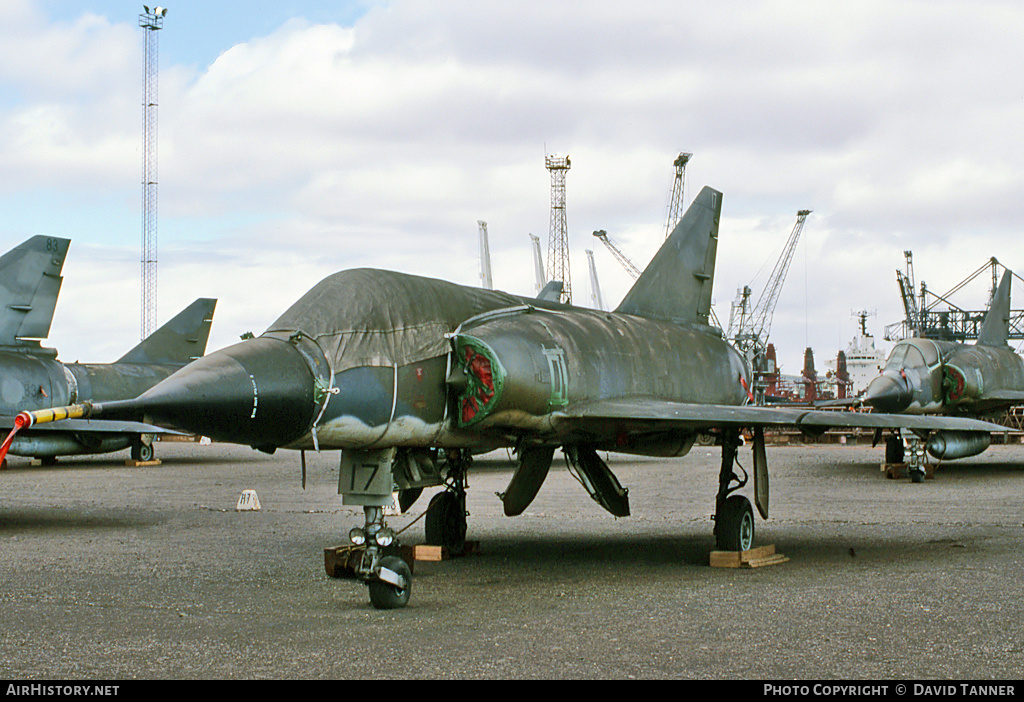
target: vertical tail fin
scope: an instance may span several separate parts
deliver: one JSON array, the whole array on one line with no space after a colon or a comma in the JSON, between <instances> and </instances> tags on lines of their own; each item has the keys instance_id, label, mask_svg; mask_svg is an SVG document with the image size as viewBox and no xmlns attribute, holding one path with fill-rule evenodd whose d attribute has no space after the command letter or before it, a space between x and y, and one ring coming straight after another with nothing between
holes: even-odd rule
<instances>
[{"instance_id":1,"label":"vertical tail fin","mask_svg":"<svg viewBox=\"0 0 1024 702\"><path fill-rule=\"evenodd\" d=\"M615 311L619 313L651 318L707 325L709 320L722 200L722 193L705 186L687 210L678 224L632 287Z\"/></svg>"},{"instance_id":2,"label":"vertical tail fin","mask_svg":"<svg viewBox=\"0 0 1024 702\"><path fill-rule=\"evenodd\" d=\"M156 330L139 344L115 362L118 363L159 364L184 365L204 355L209 336L214 311L217 301L213 299L201 298L196 300L176 316Z\"/></svg>"},{"instance_id":3,"label":"vertical tail fin","mask_svg":"<svg viewBox=\"0 0 1024 702\"><path fill-rule=\"evenodd\" d=\"M61 272L70 243L69 239L39 235L29 239L0 257L0 345L16 345L19 339L42 339L48 336L62 280Z\"/></svg>"},{"instance_id":4,"label":"vertical tail fin","mask_svg":"<svg viewBox=\"0 0 1024 702\"><path fill-rule=\"evenodd\" d=\"M1003 346L1008 344L1010 311L1010 287L1012 276L1011 271L1006 270L993 297L990 307L982 323L976 344L987 346Z\"/></svg>"}]
</instances>

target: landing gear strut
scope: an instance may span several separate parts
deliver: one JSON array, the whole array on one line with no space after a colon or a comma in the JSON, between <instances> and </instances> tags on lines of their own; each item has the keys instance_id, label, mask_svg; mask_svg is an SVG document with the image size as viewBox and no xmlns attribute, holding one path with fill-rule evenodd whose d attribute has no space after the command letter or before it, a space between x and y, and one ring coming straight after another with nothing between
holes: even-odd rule
<instances>
[{"instance_id":1,"label":"landing gear strut","mask_svg":"<svg viewBox=\"0 0 1024 702\"><path fill-rule=\"evenodd\" d=\"M722 461L719 479L719 488L716 498L715 529L716 549L726 551L743 551L752 549L754 538L754 522L752 505L745 496L730 494L747 485L748 475L736 461L740 441L738 430L728 429L722 432ZM733 469L736 465L743 473L741 478Z\"/></svg>"},{"instance_id":2,"label":"landing gear strut","mask_svg":"<svg viewBox=\"0 0 1024 702\"><path fill-rule=\"evenodd\" d=\"M425 522L425 540L427 544L443 546L453 555L460 555L465 548L467 527L466 496L466 472L471 459L470 454L457 450L447 453L448 468L448 482L446 490L435 495L428 505Z\"/></svg>"},{"instance_id":3,"label":"landing gear strut","mask_svg":"<svg viewBox=\"0 0 1024 702\"><path fill-rule=\"evenodd\" d=\"M356 577L367 583L371 604L378 609L394 609L406 606L411 595L412 582L411 569L405 561L395 555L385 555L385 549L394 542L394 532L384 524L383 508L375 506L364 506L365 524L362 529L356 528L349 533L350 540L358 547L362 548L354 567Z\"/></svg>"},{"instance_id":4,"label":"landing gear strut","mask_svg":"<svg viewBox=\"0 0 1024 702\"><path fill-rule=\"evenodd\" d=\"M384 523L384 507L392 504L394 449L365 451L361 450L343 451L339 476L339 491L343 496L343 504L363 505L365 526L353 528L348 535L352 545L346 557L347 575L367 583L371 603L376 609L404 608L410 599L412 585L411 569L406 562L390 551L396 537L395 532Z\"/></svg>"},{"instance_id":5,"label":"landing gear strut","mask_svg":"<svg viewBox=\"0 0 1024 702\"><path fill-rule=\"evenodd\" d=\"M914 436L907 439L906 454L907 470L912 482L916 483L920 483L924 482L926 476L925 465L926 460L925 451L925 444L920 438Z\"/></svg>"}]
</instances>

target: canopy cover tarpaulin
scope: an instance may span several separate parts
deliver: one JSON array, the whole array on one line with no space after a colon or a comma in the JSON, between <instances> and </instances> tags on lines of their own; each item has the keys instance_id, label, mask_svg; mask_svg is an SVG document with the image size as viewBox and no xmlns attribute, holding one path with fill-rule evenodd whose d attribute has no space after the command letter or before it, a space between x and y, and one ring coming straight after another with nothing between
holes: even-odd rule
<instances>
[{"instance_id":1,"label":"canopy cover tarpaulin","mask_svg":"<svg viewBox=\"0 0 1024 702\"><path fill-rule=\"evenodd\" d=\"M327 356L335 373L357 366L399 366L446 354L450 350L445 334L453 332L464 320L484 312L523 304L524 299L502 292L464 286L444 281L379 269L351 269L331 275L312 288L267 329L265 333L300 332L316 341Z\"/></svg>"}]
</instances>

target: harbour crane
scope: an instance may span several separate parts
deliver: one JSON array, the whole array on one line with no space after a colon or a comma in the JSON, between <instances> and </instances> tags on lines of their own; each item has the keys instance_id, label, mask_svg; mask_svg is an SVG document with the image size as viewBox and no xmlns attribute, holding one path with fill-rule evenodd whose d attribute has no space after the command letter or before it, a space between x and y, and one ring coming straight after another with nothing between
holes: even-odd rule
<instances>
[{"instance_id":1,"label":"harbour crane","mask_svg":"<svg viewBox=\"0 0 1024 702\"><path fill-rule=\"evenodd\" d=\"M483 288L489 290L493 289L493 284L487 225L486 221L478 220L481 275L481 284Z\"/></svg>"},{"instance_id":2,"label":"harbour crane","mask_svg":"<svg viewBox=\"0 0 1024 702\"><path fill-rule=\"evenodd\" d=\"M626 270L634 280L638 278L641 272L638 266L628 257L624 254L617 244L610 240L605 230L598 230L593 232L593 236L602 241L602 242L619 262Z\"/></svg>"},{"instance_id":3,"label":"harbour crane","mask_svg":"<svg viewBox=\"0 0 1024 702\"><path fill-rule=\"evenodd\" d=\"M754 387L755 402L762 403L764 398L764 386L759 380L761 375L775 371L765 366L767 343L775 307L790 265L795 248L810 210L800 210L797 214L797 219L781 255L754 308L750 308L751 287L743 286L732 306L727 336L749 361L754 372Z\"/></svg>"},{"instance_id":4,"label":"harbour crane","mask_svg":"<svg viewBox=\"0 0 1024 702\"><path fill-rule=\"evenodd\" d=\"M592 250L585 250L588 260L588 264L591 287L591 304L592 308L601 311L605 311L604 303L597 274Z\"/></svg>"},{"instance_id":5,"label":"harbour crane","mask_svg":"<svg viewBox=\"0 0 1024 702\"><path fill-rule=\"evenodd\" d=\"M546 284L546 278L544 264L540 246L540 241L539 237L529 233L532 244L535 278L535 293L540 293L544 288Z\"/></svg>"}]
</instances>

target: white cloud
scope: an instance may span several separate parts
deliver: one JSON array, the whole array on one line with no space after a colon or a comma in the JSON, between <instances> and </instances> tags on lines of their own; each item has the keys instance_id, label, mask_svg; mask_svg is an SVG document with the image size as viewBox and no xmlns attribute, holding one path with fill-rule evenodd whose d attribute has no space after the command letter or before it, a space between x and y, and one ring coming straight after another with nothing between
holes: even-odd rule
<instances>
[{"instance_id":1,"label":"white cloud","mask_svg":"<svg viewBox=\"0 0 1024 702\"><path fill-rule=\"evenodd\" d=\"M781 1L757 3L646 2L378 4L351 27L293 21L225 50L209 67L163 65L160 88L160 318L166 319L197 295L221 296L213 343L228 343L242 331L265 324L322 274L352 265L372 265L476 283L476 220L488 220L497 284L525 294L533 288L528 232L547 238L549 177L543 166L544 149L573 156L567 182L574 290L581 301L588 287L584 249L593 248L606 298L615 302L631 281L589 233L606 228L639 264L649 259L662 237L673 159L680 150L695 153L687 170L689 198L706 182L726 193L715 298L724 323L735 291L778 253L799 208L813 208L772 326L785 367L798 366L805 345L815 346L820 366L854 333L854 309L879 309L876 332L900 314L893 272L908 248L953 282L993 254L1013 267L1022 212L1019 129L1024 113L1021 34L1024 11L1011 2L953 3L937 2L817 4ZM0 185L2 196L32 188L139 196L141 39L138 27L90 15L48 24L23 1L0 13L0 80L18 96L0 104ZM71 266L77 257L120 246L131 274L137 232L105 232L102 222L77 223L71 236L88 237L73 249L57 319L93 319L75 335L82 356L115 335L78 301L112 285ZM127 295L124 329L134 329L132 295ZM958 249L969 235L978 263Z\"/></svg>"}]
</instances>

